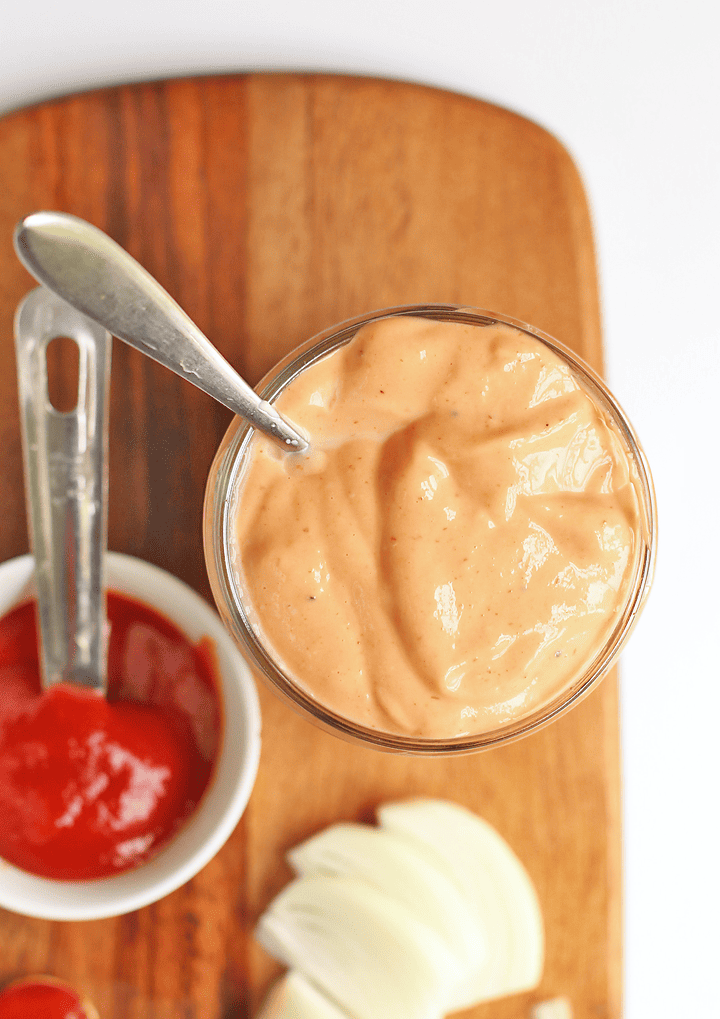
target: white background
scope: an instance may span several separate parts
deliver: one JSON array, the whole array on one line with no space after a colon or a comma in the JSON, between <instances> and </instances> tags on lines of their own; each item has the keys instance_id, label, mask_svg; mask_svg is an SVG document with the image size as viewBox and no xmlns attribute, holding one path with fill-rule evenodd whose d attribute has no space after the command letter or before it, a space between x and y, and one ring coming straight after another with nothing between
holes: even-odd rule
<instances>
[{"instance_id":1,"label":"white background","mask_svg":"<svg viewBox=\"0 0 720 1019\"><path fill-rule=\"evenodd\" d=\"M720 16L713 0L519 0L490 3L474 0L254 0L126 0L114 5L93 0L11 0L0 0L0 112L88 86L201 71L300 69L369 73L439 85L503 104L542 123L568 146L584 176L593 211L599 254L609 381L639 431L654 471L660 512L661 546L655 587L638 629L623 657L622 694L625 800L626 1017L633 1019L719 1015L718 755L720 592L718 448L720 392L720 327L716 310L720 264Z\"/></svg>"}]
</instances>

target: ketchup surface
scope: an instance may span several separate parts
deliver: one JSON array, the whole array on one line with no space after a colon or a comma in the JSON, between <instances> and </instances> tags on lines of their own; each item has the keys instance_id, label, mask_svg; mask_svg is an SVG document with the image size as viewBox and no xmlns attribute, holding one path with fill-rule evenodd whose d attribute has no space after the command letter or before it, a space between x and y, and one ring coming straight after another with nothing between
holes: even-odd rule
<instances>
[{"instance_id":1,"label":"ketchup surface","mask_svg":"<svg viewBox=\"0 0 720 1019\"><path fill-rule=\"evenodd\" d=\"M43 692L41 688L34 603L22 604L0 620L0 857L23 870L53 879L88 880L116 874L148 860L178 829L196 807L210 779L219 738L220 711L209 639L194 647L174 625L147 606L114 592L107 592L108 634L108 699L64 683Z\"/></svg>"},{"instance_id":2,"label":"ketchup surface","mask_svg":"<svg viewBox=\"0 0 720 1019\"><path fill-rule=\"evenodd\" d=\"M6 988L0 992L0 1019L89 1019L89 1015L76 992L69 987L55 983L30 980L15 984Z\"/></svg>"}]
</instances>

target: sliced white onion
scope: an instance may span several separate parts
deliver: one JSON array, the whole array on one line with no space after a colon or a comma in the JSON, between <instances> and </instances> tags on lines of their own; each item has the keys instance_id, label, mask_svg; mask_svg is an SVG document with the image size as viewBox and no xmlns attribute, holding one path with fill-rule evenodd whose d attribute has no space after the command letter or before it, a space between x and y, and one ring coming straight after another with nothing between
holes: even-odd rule
<instances>
[{"instance_id":1,"label":"sliced white onion","mask_svg":"<svg viewBox=\"0 0 720 1019\"><path fill-rule=\"evenodd\" d=\"M453 990L462 977L462 966L437 933L419 921L409 909L360 878L310 875L293 881L276 898L257 923L256 938L276 959L300 971L355 1019L438 1019L447 1011Z\"/></svg>"},{"instance_id":2,"label":"sliced white onion","mask_svg":"<svg viewBox=\"0 0 720 1019\"><path fill-rule=\"evenodd\" d=\"M288 852L289 863L299 875L320 873L361 878L409 909L417 919L437 933L457 957L464 975L447 1002L448 1011L453 1011L468 1007L480 1000L476 983L486 971L489 952L485 927L478 920L444 867L438 867L426 849L388 831L359 824L342 823L333 825Z\"/></svg>"},{"instance_id":3,"label":"sliced white onion","mask_svg":"<svg viewBox=\"0 0 720 1019\"><path fill-rule=\"evenodd\" d=\"M272 986L256 1019L348 1019L347 1014L343 1012L297 971L289 971Z\"/></svg>"},{"instance_id":4,"label":"sliced white onion","mask_svg":"<svg viewBox=\"0 0 720 1019\"><path fill-rule=\"evenodd\" d=\"M531 1011L531 1019L573 1019L573 1012L570 1000L565 997L559 997L536 1004Z\"/></svg>"},{"instance_id":5,"label":"sliced white onion","mask_svg":"<svg viewBox=\"0 0 720 1019\"><path fill-rule=\"evenodd\" d=\"M523 865L501 836L486 822L461 806L444 800L416 799L383 805L377 813L382 828L423 846L435 855L438 867L445 867L452 875L467 903L486 927L489 949L485 971L476 987L481 995L476 1000L487 1000L534 988L539 982L542 974L544 951L544 931L541 911L534 887Z\"/></svg>"}]
</instances>

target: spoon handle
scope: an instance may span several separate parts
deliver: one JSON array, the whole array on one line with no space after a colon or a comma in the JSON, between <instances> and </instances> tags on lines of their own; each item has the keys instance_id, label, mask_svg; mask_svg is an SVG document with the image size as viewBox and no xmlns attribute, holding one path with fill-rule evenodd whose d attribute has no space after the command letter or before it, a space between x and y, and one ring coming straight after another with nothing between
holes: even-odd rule
<instances>
[{"instance_id":1,"label":"spoon handle","mask_svg":"<svg viewBox=\"0 0 720 1019\"><path fill-rule=\"evenodd\" d=\"M43 684L46 688L64 680L104 693L106 686L105 593L104 559L107 531L107 428L111 335L41 286L28 294L18 308L15 323L17 367L30 537L35 563ZM78 403L73 411L59 413L49 400L46 351L50 340L63 336L75 340L79 353Z\"/></svg>"},{"instance_id":2,"label":"spoon handle","mask_svg":"<svg viewBox=\"0 0 720 1019\"><path fill-rule=\"evenodd\" d=\"M122 248L96 227L74 216L55 212L37 212L20 221L15 232L15 246L19 259L39 281L74 307L124 341L175 372L276 440L287 451L300 451L308 447L307 440L268 403L262 400L236 372L179 306L151 275Z\"/></svg>"}]
</instances>

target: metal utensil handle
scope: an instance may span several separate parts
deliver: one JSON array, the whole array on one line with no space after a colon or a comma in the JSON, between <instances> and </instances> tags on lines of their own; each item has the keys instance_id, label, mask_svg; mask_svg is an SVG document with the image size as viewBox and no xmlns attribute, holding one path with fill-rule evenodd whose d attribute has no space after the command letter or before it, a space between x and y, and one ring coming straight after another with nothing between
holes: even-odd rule
<instances>
[{"instance_id":1,"label":"metal utensil handle","mask_svg":"<svg viewBox=\"0 0 720 1019\"><path fill-rule=\"evenodd\" d=\"M106 678L105 599L104 553L107 533L107 424L111 345L109 333L42 287L30 292L17 309L15 324L16 350L28 513L37 587L44 687L67 680L103 692ZM79 351L78 405L71 412L58 412L49 400L46 351L50 340L65 336L75 341Z\"/></svg>"},{"instance_id":2,"label":"metal utensil handle","mask_svg":"<svg viewBox=\"0 0 720 1019\"><path fill-rule=\"evenodd\" d=\"M302 435L267 402L261 400L157 281L129 254L99 229L76 217L64 213L38 212L26 217L15 231L15 245L18 256L26 267L41 283L119 338L175 372L263 431L289 451L301 451L309 445Z\"/></svg>"}]
</instances>

